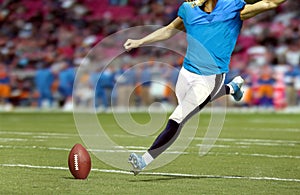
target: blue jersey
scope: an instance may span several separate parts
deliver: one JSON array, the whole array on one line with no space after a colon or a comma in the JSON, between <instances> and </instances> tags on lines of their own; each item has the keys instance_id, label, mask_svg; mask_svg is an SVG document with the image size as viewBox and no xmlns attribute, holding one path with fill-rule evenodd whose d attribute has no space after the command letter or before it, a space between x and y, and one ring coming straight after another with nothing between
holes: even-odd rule
<instances>
[{"instance_id":1,"label":"blue jersey","mask_svg":"<svg viewBox=\"0 0 300 195\"><path fill-rule=\"evenodd\" d=\"M225 73L229 72L229 66L231 55L233 51L242 26L242 21L240 18L240 12L246 3L242 0L218 0L215 7L211 13L206 13L199 7L193 8L186 2L181 5L178 12L178 16L183 20L187 34L187 39L188 45L186 55L183 64L184 67L191 72L202 75L209 75Z\"/></svg>"},{"instance_id":2,"label":"blue jersey","mask_svg":"<svg viewBox=\"0 0 300 195\"><path fill-rule=\"evenodd\" d=\"M46 69L41 69L36 71L35 78L35 84L38 89L38 90L42 91L46 90L50 90L52 85L54 81L54 76L50 69L48 68L44 68Z\"/></svg>"}]
</instances>

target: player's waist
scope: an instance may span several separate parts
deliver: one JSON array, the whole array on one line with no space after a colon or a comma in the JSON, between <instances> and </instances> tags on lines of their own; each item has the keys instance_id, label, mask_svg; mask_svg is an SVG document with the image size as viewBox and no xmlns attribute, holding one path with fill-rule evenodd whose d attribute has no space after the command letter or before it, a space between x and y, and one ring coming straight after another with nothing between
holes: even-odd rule
<instances>
[{"instance_id":1,"label":"player's waist","mask_svg":"<svg viewBox=\"0 0 300 195\"><path fill-rule=\"evenodd\" d=\"M183 67L191 72L192 72L199 75L215 75L219 74L228 73L229 69L229 66L227 65L223 65L211 64L203 63L197 62L199 63L192 62L187 59L185 59L183 63Z\"/></svg>"}]
</instances>

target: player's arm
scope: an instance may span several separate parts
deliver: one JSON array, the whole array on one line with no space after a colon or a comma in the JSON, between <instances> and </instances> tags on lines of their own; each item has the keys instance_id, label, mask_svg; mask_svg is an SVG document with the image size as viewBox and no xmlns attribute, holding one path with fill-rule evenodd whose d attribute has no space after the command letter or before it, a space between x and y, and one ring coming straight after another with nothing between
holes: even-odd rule
<instances>
[{"instance_id":1,"label":"player's arm","mask_svg":"<svg viewBox=\"0 0 300 195\"><path fill-rule=\"evenodd\" d=\"M169 25L163 27L157 30L152 33L141 39L133 40L134 39L129 39L125 42L124 47L127 51L129 51L134 48L137 48L144 44L147 44L165 40L170 38L176 34L177 32L182 31L185 29L184 26L182 19L179 17L176 18L176 19L172 21Z\"/></svg>"},{"instance_id":2,"label":"player's arm","mask_svg":"<svg viewBox=\"0 0 300 195\"><path fill-rule=\"evenodd\" d=\"M287 0L261 0L256 3L252 4L248 4L241 10L240 14L240 18L243 20L245 20L253 17L259 14L268 10L270 10L276 8L281 4Z\"/></svg>"}]
</instances>

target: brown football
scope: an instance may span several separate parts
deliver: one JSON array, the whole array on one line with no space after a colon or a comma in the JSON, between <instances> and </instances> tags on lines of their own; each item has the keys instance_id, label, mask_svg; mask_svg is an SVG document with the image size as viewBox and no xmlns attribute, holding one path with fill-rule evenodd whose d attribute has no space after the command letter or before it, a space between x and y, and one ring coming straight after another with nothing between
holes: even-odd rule
<instances>
[{"instance_id":1,"label":"brown football","mask_svg":"<svg viewBox=\"0 0 300 195\"><path fill-rule=\"evenodd\" d=\"M91 159L89 154L87 150L80 144L75 144L69 153L68 162L69 169L71 173L75 178L76 179L86 179L88 176L90 172L91 168Z\"/></svg>"}]
</instances>

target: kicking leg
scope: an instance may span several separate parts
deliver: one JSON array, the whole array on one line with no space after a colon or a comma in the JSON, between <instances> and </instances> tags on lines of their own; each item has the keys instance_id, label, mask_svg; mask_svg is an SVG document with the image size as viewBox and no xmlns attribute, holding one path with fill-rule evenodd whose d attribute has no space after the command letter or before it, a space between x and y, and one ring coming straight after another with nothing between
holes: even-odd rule
<instances>
[{"instance_id":1,"label":"kicking leg","mask_svg":"<svg viewBox=\"0 0 300 195\"><path fill-rule=\"evenodd\" d=\"M239 101L241 100L243 96L243 92L242 92L241 88L244 83L244 81L242 77L240 76L236 76L231 82L227 84L223 84L223 85L219 91L212 96L212 100L210 101L213 101L225 95L229 95L230 94L234 97L235 101Z\"/></svg>"},{"instance_id":2,"label":"kicking leg","mask_svg":"<svg viewBox=\"0 0 300 195\"><path fill-rule=\"evenodd\" d=\"M131 154L129 158L129 163L132 163L134 175L137 175L141 171L156 158L161 154L171 145L172 145L179 135L182 128L185 122L195 114L199 112L210 100L210 95L208 94L206 98L200 106L194 105L196 101L192 102L188 101L183 101L182 104L177 106L177 107L170 117L167 124L165 128L161 133L156 139L152 145L144 155L140 156L134 153ZM187 98L191 96L188 93ZM193 109L187 109L191 107Z\"/></svg>"},{"instance_id":3,"label":"kicking leg","mask_svg":"<svg viewBox=\"0 0 300 195\"><path fill-rule=\"evenodd\" d=\"M163 132L159 135L147 152L142 156L132 153L129 158L129 162L133 165L134 171L135 176L157 157L165 151L176 139L179 135L181 129L186 121L201 110L211 99L211 95L212 91L217 91L220 87L223 80L223 75L206 76L202 76L196 75L200 78L195 78L196 82L192 82L191 88L189 89L181 102L177 107L170 117L167 125ZM183 90L186 90L187 84Z\"/></svg>"}]
</instances>

